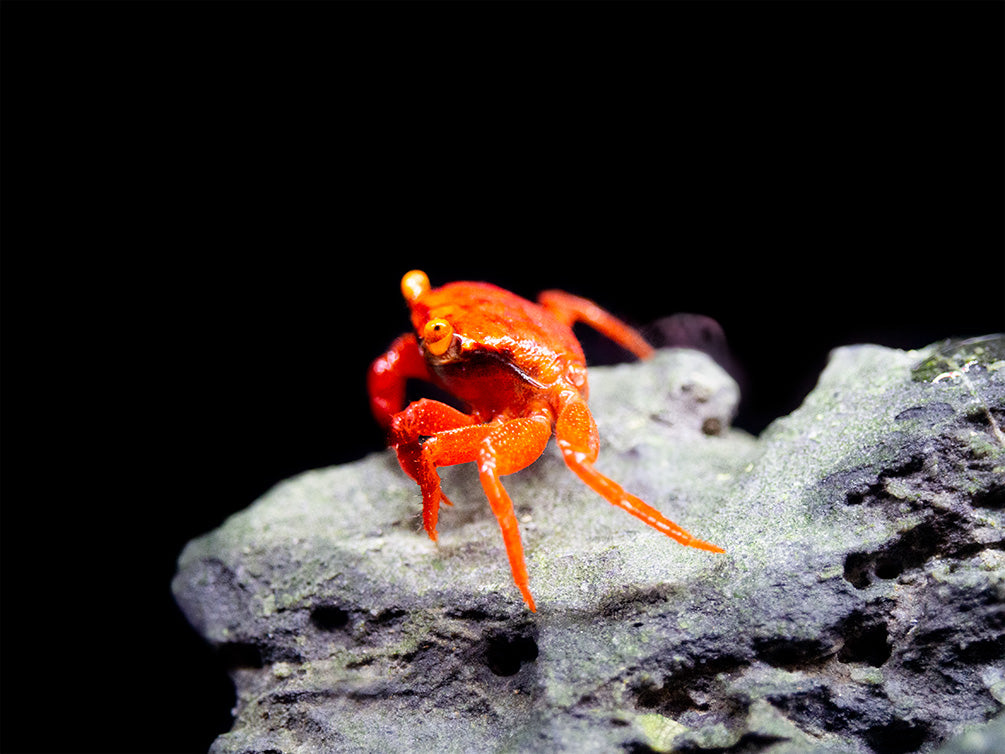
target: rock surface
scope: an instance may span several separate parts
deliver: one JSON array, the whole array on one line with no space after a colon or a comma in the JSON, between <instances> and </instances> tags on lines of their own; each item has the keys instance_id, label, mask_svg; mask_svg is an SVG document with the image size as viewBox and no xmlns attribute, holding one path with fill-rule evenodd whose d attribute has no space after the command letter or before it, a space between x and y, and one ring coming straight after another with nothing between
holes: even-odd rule
<instances>
[{"instance_id":1,"label":"rock surface","mask_svg":"<svg viewBox=\"0 0 1005 754\"><path fill-rule=\"evenodd\" d=\"M1001 713L1005 698L1005 351L1001 337L909 353L867 345L837 349L804 405L755 438L728 427L738 396L733 381L706 356L687 350L663 350L651 361L591 371L591 404L603 439L598 467L699 537L727 548L725 556L684 548L606 503L568 472L553 447L533 466L505 480L520 519L537 614L528 612L511 580L499 532L470 465L443 469L444 489L457 505L441 510L438 547L421 532L419 491L388 452L292 478L184 550L172 589L193 626L228 658L238 694L234 728L215 742L213 752L425 751L492 752L730 751L759 752L896 752L1005 750Z\"/></svg>"}]
</instances>

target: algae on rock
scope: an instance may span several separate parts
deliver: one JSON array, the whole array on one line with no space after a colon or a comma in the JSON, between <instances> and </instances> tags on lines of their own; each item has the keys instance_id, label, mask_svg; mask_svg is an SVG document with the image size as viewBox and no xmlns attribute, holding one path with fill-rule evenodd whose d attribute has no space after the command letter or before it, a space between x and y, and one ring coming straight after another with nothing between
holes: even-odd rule
<instances>
[{"instance_id":1,"label":"algae on rock","mask_svg":"<svg viewBox=\"0 0 1005 754\"><path fill-rule=\"evenodd\" d=\"M961 731L973 740L1000 737L1001 726L980 727L1002 710L1005 678L1005 452L993 430L1005 420L1005 372L992 360L927 374L936 347L913 353L858 345L837 350L803 406L755 438L729 427L739 397L734 382L709 359L695 351L665 350L649 361L591 370L591 404L602 438L598 467L694 534L726 548L725 556L684 548L606 503L572 476L555 451L506 480L522 529L537 614L528 613L512 583L497 525L470 465L442 469L443 484L456 506L441 511L438 547L422 534L418 490L389 452L291 478L184 550L172 588L193 627L231 658L238 699L234 728L215 742L213 752L425 750L507 752L536 751L930 751Z\"/></svg>"}]
</instances>

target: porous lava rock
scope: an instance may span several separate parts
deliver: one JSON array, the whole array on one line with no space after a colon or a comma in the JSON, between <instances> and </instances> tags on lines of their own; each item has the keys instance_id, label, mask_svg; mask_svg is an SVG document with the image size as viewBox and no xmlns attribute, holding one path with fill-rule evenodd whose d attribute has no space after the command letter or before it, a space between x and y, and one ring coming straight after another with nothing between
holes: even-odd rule
<instances>
[{"instance_id":1,"label":"porous lava rock","mask_svg":"<svg viewBox=\"0 0 1005 754\"><path fill-rule=\"evenodd\" d=\"M1005 350L1000 336L907 352L866 345L837 349L803 405L756 438L729 427L739 396L734 382L705 355L684 349L662 350L650 361L591 370L591 404L603 439L598 467L702 539L724 546L724 556L685 548L605 502L576 480L552 447L536 464L504 480L518 511L538 613L528 612L511 580L499 532L471 465L443 469L444 488L456 506L441 510L438 546L421 531L419 490L400 470L391 451L292 478L184 549L172 589L189 622L227 658L237 691L234 726L213 744L213 752L612 752L884 752L1005 750L1002 710L1005 699Z\"/></svg>"}]
</instances>

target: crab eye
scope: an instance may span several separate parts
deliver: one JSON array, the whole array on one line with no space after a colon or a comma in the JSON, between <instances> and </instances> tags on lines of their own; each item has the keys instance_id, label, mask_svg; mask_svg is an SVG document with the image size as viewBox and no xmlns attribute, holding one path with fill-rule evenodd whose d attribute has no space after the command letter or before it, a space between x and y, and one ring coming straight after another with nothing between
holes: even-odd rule
<instances>
[{"instance_id":1,"label":"crab eye","mask_svg":"<svg viewBox=\"0 0 1005 754\"><path fill-rule=\"evenodd\" d=\"M420 270L411 270L404 275L401 282L401 288L404 298L409 302L415 301L417 298L430 289L430 283L426 274Z\"/></svg>"},{"instance_id":2,"label":"crab eye","mask_svg":"<svg viewBox=\"0 0 1005 754\"><path fill-rule=\"evenodd\" d=\"M423 329L422 337L427 350L434 355L438 356L444 354L451 345L453 333L453 329L450 323L443 319L434 319L426 323Z\"/></svg>"}]
</instances>

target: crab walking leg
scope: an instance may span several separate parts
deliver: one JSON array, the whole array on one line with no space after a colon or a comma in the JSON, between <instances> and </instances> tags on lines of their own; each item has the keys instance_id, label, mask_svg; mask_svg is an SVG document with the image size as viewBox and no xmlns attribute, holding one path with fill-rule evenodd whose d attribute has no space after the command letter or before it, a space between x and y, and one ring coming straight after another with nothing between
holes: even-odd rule
<instances>
[{"instance_id":1,"label":"crab walking leg","mask_svg":"<svg viewBox=\"0 0 1005 754\"><path fill-rule=\"evenodd\" d=\"M577 398L570 398L560 413L556 428L556 436L566 464L586 484L611 503L684 545L713 552L725 552L722 548L698 539L637 497L627 492L618 484L595 469L593 465L598 453L597 431L594 421L585 403Z\"/></svg>"},{"instance_id":2,"label":"crab walking leg","mask_svg":"<svg viewBox=\"0 0 1005 754\"><path fill-rule=\"evenodd\" d=\"M539 293L538 302L558 319L569 326L578 321L585 323L631 352L640 358L649 358L655 350L642 337L638 332L590 300L557 290L550 290Z\"/></svg>"},{"instance_id":3,"label":"crab walking leg","mask_svg":"<svg viewBox=\"0 0 1005 754\"><path fill-rule=\"evenodd\" d=\"M515 419L501 424L486 439L479 454L479 476L484 491L501 530L514 581L530 610L536 613L536 607L529 588L529 581L520 534L512 502L500 479L501 475L512 473L533 463L541 454L546 446L551 433L551 421L545 415Z\"/></svg>"},{"instance_id":4,"label":"crab walking leg","mask_svg":"<svg viewBox=\"0 0 1005 754\"><path fill-rule=\"evenodd\" d=\"M715 545L698 539L637 497L627 492L616 483L594 469L592 465L580 459L572 458L566 453L565 459L568 466L589 486L614 505L621 508L656 529L684 545L722 554L723 549Z\"/></svg>"},{"instance_id":5,"label":"crab walking leg","mask_svg":"<svg viewBox=\"0 0 1005 754\"><path fill-rule=\"evenodd\" d=\"M511 499L502 484L498 474L491 464L482 464L479 470L480 480L493 512L497 519L501 530L509 561L514 582L521 593L526 604L532 612L536 612L536 607L529 589L529 578L525 562L521 539Z\"/></svg>"}]
</instances>

